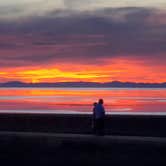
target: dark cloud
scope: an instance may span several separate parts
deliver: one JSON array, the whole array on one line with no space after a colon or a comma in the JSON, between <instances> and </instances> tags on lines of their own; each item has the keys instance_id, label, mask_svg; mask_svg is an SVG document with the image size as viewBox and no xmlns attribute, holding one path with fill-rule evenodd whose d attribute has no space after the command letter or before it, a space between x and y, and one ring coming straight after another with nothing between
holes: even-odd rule
<instances>
[{"instance_id":1,"label":"dark cloud","mask_svg":"<svg viewBox=\"0 0 166 166\"><path fill-rule=\"evenodd\" d=\"M21 63L19 60L24 58L24 64L35 63L42 63L70 60L75 61L73 60L84 62L99 60L103 58L103 57L108 58L119 56L139 56L149 58L159 56L163 59L166 52L165 42L166 44L166 22L158 15L156 9L138 8L109 8L88 12L59 11L53 12L41 17L29 17L23 20L3 21L0 22L0 36L16 36L13 40L6 41L0 40L0 51L1 61L16 60ZM159 18L160 20L160 24L155 24ZM5 55L1 53L5 50ZM13 54L11 53L13 48Z\"/></svg>"}]
</instances>

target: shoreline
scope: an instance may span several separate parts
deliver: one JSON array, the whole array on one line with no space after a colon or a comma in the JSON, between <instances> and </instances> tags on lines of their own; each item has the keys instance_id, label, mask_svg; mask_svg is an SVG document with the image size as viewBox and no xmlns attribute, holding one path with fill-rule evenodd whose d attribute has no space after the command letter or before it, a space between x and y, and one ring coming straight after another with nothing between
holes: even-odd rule
<instances>
[{"instance_id":1,"label":"shoreline","mask_svg":"<svg viewBox=\"0 0 166 166\"><path fill-rule=\"evenodd\" d=\"M37 114L39 113L33 114L29 114L21 113L17 114L13 113L0 113L0 131L6 131L35 132L60 133L83 134L92 134L92 129L91 127L92 123L92 116L87 114ZM107 115L105 121L105 133L108 135L134 136L147 136L162 137L166 137L166 132L165 128L166 124L166 115L115 115Z\"/></svg>"},{"instance_id":2,"label":"shoreline","mask_svg":"<svg viewBox=\"0 0 166 166\"><path fill-rule=\"evenodd\" d=\"M46 115L56 115L63 116L61 115L70 116L82 116L80 115L87 116L92 115L92 112L70 111L65 111L61 110L57 111L51 110L0 110L0 115L3 114L26 114L24 115L28 114L32 115L36 114L43 115L41 114ZM166 116L166 112L135 112L125 111L121 112L109 111L111 112L106 112L106 115L109 116L115 116L117 115L126 116L124 115L129 116Z\"/></svg>"}]
</instances>

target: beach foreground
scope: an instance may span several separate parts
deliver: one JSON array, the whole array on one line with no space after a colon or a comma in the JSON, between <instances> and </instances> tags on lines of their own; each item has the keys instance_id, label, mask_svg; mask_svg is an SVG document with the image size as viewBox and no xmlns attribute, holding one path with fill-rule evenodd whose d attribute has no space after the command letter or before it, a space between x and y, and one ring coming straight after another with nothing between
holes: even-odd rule
<instances>
[{"instance_id":1,"label":"beach foreground","mask_svg":"<svg viewBox=\"0 0 166 166\"><path fill-rule=\"evenodd\" d=\"M9 114L0 114L0 161L2 165L68 165L129 165L127 166L134 165L158 165L166 166L166 160L165 156L166 152L166 144L165 131L164 129L166 121L164 116L115 116L107 117L106 122L106 136L92 136L90 127L91 123L91 117L88 115L55 115Z\"/></svg>"},{"instance_id":2,"label":"beach foreground","mask_svg":"<svg viewBox=\"0 0 166 166\"><path fill-rule=\"evenodd\" d=\"M34 114L22 113L16 114L8 113L0 114L0 131L8 131L31 132L38 132L57 133L88 134L92 134L92 116L87 114L45 114ZM110 135L133 136L143 136L166 137L166 132L165 128L166 124L166 115L135 115L133 114L129 115L125 115L115 114L113 115L107 115L105 122L105 131L106 135Z\"/></svg>"},{"instance_id":3,"label":"beach foreground","mask_svg":"<svg viewBox=\"0 0 166 166\"><path fill-rule=\"evenodd\" d=\"M54 165L67 165L65 164L74 165L136 165L134 166L143 165L157 165L157 166L166 164L166 160L165 156L166 150L166 139L164 138L145 137L107 136L79 135L81 134L61 134L41 133L19 132L0 132L0 161L2 165Z\"/></svg>"}]
</instances>

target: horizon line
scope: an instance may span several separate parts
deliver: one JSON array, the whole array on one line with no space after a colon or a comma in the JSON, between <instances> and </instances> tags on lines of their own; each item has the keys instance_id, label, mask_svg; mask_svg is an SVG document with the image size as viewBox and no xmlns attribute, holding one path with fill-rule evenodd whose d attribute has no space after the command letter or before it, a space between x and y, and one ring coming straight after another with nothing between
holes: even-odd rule
<instances>
[{"instance_id":1,"label":"horizon line","mask_svg":"<svg viewBox=\"0 0 166 166\"><path fill-rule=\"evenodd\" d=\"M52 82L27 82L19 81L15 80L17 81L12 81L0 82L0 84L11 83L15 83L30 84L39 84L43 83L47 84L66 83L94 83L99 84L114 83L127 83L142 84L165 84L166 82L139 82L125 81L117 81L119 80L105 82L101 82L87 81L66 81Z\"/></svg>"}]
</instances>

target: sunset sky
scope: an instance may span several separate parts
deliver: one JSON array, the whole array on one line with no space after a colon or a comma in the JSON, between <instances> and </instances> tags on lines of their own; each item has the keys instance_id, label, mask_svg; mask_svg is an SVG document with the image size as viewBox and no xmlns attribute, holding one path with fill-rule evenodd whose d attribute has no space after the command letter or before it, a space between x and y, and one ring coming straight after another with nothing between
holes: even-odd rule
<instances>
[{"instance_id":1,"label":"sunset sky","mask_svg":"<svg viewBox=\"0 0 166 166\"><path fill-rule=\"evenodd\" d=\"M0 82L13 81L34 82L59 82L80 81L103 82L119 81L144 82L166 82L166 0L72 0L0 0Z\"/></svg>"}]
</instances>

